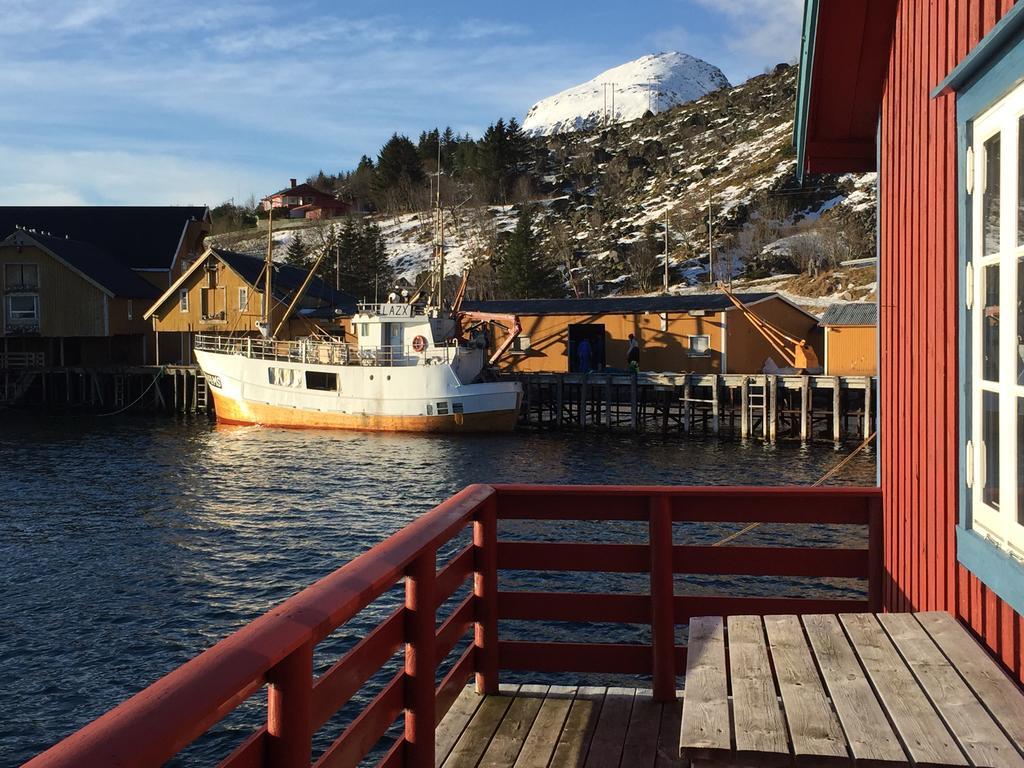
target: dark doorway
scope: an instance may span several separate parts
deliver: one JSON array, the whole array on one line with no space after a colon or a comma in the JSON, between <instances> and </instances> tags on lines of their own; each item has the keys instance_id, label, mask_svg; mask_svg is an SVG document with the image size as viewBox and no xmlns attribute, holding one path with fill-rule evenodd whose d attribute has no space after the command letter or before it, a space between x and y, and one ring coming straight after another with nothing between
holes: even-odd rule
<instances>
[{"instance_id":1,"label":"dark doorway","mask_svg":"<svg viewBox=\"0 0 1024 768\"><path fill-rule=\"evenodd\" d=\"M569 324L568 329L568 338L569 372L580 372L580 366L578 352L578 345L585 338L589 341L592 352L592 364L593 370L602 370L605 366L605 326L601 324Z\"/></svg>"}]
</instances>

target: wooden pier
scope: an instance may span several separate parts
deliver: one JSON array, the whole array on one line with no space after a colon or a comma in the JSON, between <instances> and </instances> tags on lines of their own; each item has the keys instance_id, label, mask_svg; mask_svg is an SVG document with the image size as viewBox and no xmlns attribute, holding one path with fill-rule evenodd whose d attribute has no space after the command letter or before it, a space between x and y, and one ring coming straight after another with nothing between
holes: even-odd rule
<instances>
[{"instance_id":1,"label":"wooden pier","mask_svg":"<svg viewBox=\"0 0 1024 768\"><path fill-rule=\"evenodd\" d=\"M784 438L806 442L825 439L836 443L867 439L875 428L876 378L863 376L709 374L607 373L576 374L540 373L509 375L524 387L520 424L546 428L594 428L763 439L771 443Z\"/></svg>"},{"instance_id":2,"label":"wooden pier","mask_svg":"<svg viewBox=\"0 0 1024 768\"><path fill-rule=\"evenodd\" d=\"M124 366L88 367L84 366L44 367L33 365L7 365L0 368L0 406L22 406L53 410L79 410L103 413L141 412L206 414L212 406L205 377L197 366Z\"/></svg>"}]
</instances>

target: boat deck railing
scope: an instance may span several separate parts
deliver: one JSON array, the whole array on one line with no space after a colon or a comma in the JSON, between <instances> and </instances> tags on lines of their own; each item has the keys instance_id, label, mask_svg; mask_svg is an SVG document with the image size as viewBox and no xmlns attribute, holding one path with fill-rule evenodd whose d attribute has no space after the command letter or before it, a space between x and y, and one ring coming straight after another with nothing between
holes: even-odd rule
<instances>
[{"instance_id":1,"label":"boat deck railing","mask_svg":"<svg viewBox=\"0 0 1024 768\"><path fill-rule=\"evenodd\" d=\"M194 348L200 351L239 355L252 359L327 365L351 365L399 367L420 365L427 361L431 363L450 362L457 350L457 344L430 346L420 351L409 345L376 346L370 347L351 344L340 341L327 341L311 338L295 340L277 340L254 337L234 337L212 334L196 334Z\"/></svg>"},{"instance_id":2,"label":"boat deck railing","mask_svg":"<svg viewBox=\"0 0 1024 768\"><path fill-rule=\"evenodd\" d=\"M30 766L161 765L266 687L265 723L222 761L221 766L309 766L315 734L399 653L405 656L398 671L341 732L318 735L328 745L317 758L316 766L357 766L402 716L404 732L382 748L380 766L434 768L435 728L472 676L482 693L497 693L502 670L651 676L655 701L674 700L678 675L685 669L686 646L678 641L676 627L699 615L836 613L880 610L882 591L881 493L873 488L553 487L475 484L455 495L392 536L188 662L31 761ZM834 595L835 579L858 579L865 589L840 599L736 596L713 580L702 581L703 594L674 594L677 575L744 577L745 590L754 581L789 577L822 579ZM319 675L314 674L313 653L319 643L397 585L404 585L404 604L386 615L353 647ZM731 536L762 524L860 526L866 537L837 537L858 546L779 546L775 538L755 535ZM606 629L593 630L593 642L566 642L543 636L548 621L650 625L649 643L599 643ZM602 532L628 521L641 526L638 543L553 540L567 523L600 522ZM587 574L560 591L513 589L522 571ZM596 588L600 574L645 574L650 588L630 594ZM498 621L533 622L536 630L528 641L500 637ZM677 545L674 529L690 543Z\"/></svg>"}]
</instances>

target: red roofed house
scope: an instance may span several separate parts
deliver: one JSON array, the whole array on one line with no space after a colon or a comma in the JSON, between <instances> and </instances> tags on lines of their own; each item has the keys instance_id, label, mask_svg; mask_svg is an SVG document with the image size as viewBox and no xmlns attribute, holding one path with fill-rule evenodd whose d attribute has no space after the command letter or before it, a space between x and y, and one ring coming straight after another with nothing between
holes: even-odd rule
<instances>
[{"instance_id":1,"label":"red roofed house","mask_svg":"<svg viewBox=\"0 0 1024 768\"><path fill-rule=\"evenodd\" d=\"M298 184L296 179L292 178L289 186L261 200L263 211L286 209L290 218L300 218L319 219L332 218L343 215L351 210L352 205L318 189L307 183Z\"/></svg>"}]
</instances>

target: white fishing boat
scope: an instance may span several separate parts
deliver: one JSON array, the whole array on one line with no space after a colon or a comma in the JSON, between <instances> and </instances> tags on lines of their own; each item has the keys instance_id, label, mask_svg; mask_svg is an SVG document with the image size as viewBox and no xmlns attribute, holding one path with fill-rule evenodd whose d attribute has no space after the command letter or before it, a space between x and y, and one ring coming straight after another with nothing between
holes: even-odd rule
<instances>
[{"instance_id":1,"label":"white fishing boat","mask_svg":"<svg viewBox=\"0 0 1024 768\"><path fill-rule=\"evenodd\" d=\"M463 316L450 317L425 306L396 301L361 306L352 323L358 345L322 337L288 340L197 335L194 354L207 379L219 422L287 427L330 428L376 431L446 432L511 430L516 424L522 391L518 382L483 381L486 362L484 345L456 338Z\"/></svg>"}]
</instances>

